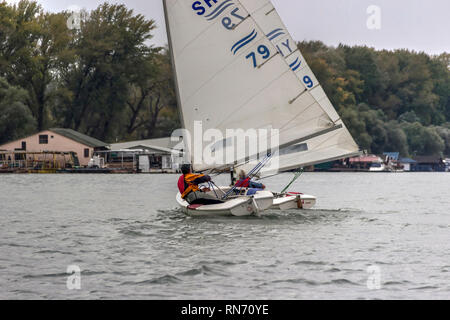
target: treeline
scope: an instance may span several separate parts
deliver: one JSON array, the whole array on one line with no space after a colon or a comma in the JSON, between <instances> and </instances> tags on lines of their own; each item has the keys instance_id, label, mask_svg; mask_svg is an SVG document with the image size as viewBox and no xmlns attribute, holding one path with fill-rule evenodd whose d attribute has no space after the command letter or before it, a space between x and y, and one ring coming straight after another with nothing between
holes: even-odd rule
<instances>
[{"instance_id":1,"label":"treeline","mask_svg":"<svg viewBox=\"0 0 450 320\"><path fill-rule=\"evenodd\" d=\"M53 13L45 12L36 2L22 1L15 5L0 2L0 143L51 127L71 128L108 142L150 138L166 136L180 126L176 103L170 60L166 49L151 46L152 34L156 26L154 20L148 20L122 5L103 4L91 12L82 12L79 28L69 28L72 17L70 12ZM320 42L300 42L299 47L335 106L360 146L367 151L379 154L385 151L399 151L403 156L426 155L450 155L450 55L431 56L406 50L390 51L378 51L365 47L329 47Z\"/></svg>"},{"instance_id":2,"label":"treeline","mask_svg":"<svg viewBox=\"0 0 450 320\"><path fill-rule=\"evenodd\" d=\"M327 46L318 41L299 43L299 47L341 116L359 145L363 149L376 154L397 151L404 156L427 155L450 155L450 54L445 53L439 56L431 56L406 50L388 51L377 51L370 48L357 46L353 47L341 45L336 48Z\"/></svg>"},{"instance_id":3,"label":"treeline","mask_svg":"<svg viewBox=\"0 0 450 320\"><path fill-rule=\"evenodd\" d=\"M37 2L22 1L15 5L0 2L0 143L37 131L53 127L71 128L108 142L130 139L152 138L167 134L179 125L170 61L166 52L161 48L155 48L150 44L155 25L154 20L148 20L122 5L103 4L91 12L82 12L78 18L70 12L54 13L45 12Z\"/></svg>"}]
</instances>

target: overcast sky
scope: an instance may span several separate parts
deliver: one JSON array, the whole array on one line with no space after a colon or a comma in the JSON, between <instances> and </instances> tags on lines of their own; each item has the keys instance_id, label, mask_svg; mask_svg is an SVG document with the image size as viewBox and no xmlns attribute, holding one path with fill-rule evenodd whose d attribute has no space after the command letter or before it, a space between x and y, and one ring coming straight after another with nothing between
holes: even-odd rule
<instances>
[{"instance_id":1,"label":"overcast sky","mask_svg":"<svg viewBox=\"0 0 450 320\"><path fill-rule=\"evenodd\" d=\"M450 52L450 0L307 0L272 0L292 35L297 41L306 40L320 40L327 44L336 46L340 43L352 45L366 45L380 49L389 49L406 48L438 55L443 52ZM162 5L162 0L123 0L121 1L107 1L113 3L123 3L149 18L156 20L158 27L153 40L156 45L161 46L167 43ZM92 9L105 1L102 0L38 0L46 10L59 11L64 10L74 5L86 9ZM381 29L370 30L366 25L370 15L366 10L372 5L378 6L381 10Z\"/></svg>"}]
</instances>

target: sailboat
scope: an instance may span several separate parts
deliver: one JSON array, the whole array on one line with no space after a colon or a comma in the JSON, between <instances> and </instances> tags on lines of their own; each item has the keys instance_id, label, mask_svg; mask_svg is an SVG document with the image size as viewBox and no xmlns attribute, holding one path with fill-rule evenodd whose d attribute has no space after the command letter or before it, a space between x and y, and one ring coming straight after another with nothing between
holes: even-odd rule
<instances>
[{"instance_id":1,"label":"sailboat","mask_svg":"<svg viewBox=\"0 0 450 320\"><path fill-rule=\"evenodd\" d=\"M262 155L270 156L270 161L277 165L259 168L258 174L263 176L359 154L359 149L301 53L270 0L201 0L195 1L163 0L170 51L172 58L180 116L186 132L195 133L197 124L201 122L203 132L209 130L221 133L222 138L210 141L209 147L216 152L219 147L228 156L230 150L236 148L235 140L239 139L240 129L269 130L276 133L276 140L256 151L249 151L245 157L227 157L223 164L195 161L195 151L189 149L194 171L205 172L240 167L246 168L257 167ZM226 203L212 206L190 206L177 196L178 203L189 215L201 212L207 215L215 213L237 215L254 214L275 206L282 209L290 207L308 208L314 205L317 200L312 196L305 197L299 193L273 193L265 191L251 196L246 194L231 198L223 197ZM211 192L216 193L221 189L227 196L231 191L221 187L213 187ZM198 140L187 145L198 147ZM234 132L237 136L230 136L228 132Z\"/></svg>"},{"instance_id":2,"label":"sailboat","mask_svg":"<svg viewBox=\"0 0 450 320\"><path fill-rule=\"evenodd\" d=\"M283 149L277 154L279 166L283 171L266 169L262 169L258 176L261 179L277 175L281 172L314 165L357 156L361 154L356 144L341 120L340 123L343 127L335 131L309 140L304 143L301 143L288 148ZM315 196L305 194L298 192L287 191L286 187L280 192L274 192L274 202L271 209L279 209L283 210L296 209L311 209L316 205L317 199ZM251 163L240 166L238 169L248 170L255 163ZM300 177L300 174L296 174L293 179L288 185L288 187Z\"/></svg>"}]
</instances>

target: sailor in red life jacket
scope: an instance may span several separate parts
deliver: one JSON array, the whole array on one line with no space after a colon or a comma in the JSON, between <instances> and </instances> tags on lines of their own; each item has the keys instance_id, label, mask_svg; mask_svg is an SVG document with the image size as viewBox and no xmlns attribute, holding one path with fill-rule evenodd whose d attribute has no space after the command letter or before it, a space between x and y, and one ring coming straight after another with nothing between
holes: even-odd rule
<instances>
[{"instance_id":1,"label":"sailor in red life jacket","mask_svg":"<svg viewBox=\"0 0 450 320\"><path fill-rule=\"evenodd\" d=\"M191 165L186 164L181 167L183 175L179 179L178 184L178 188L180 192L183 199L192 205L195 204L207 205L212 204L219 204L224 202L211 195L206 193L211 191L207 188L202 190L199 186L200 184L210 182L212 178L206 175L195 174L191 173Z\"/></svg>"},{"instance_id":2,"label":"sailor in red life jacket","mask_svg":"<svg viewBox=\"0 0 450 320\"><path fill-rule=\"evenodd\" d=\"M236 188L238 188L238 193L240 188L243 189L248 188L249 190L248 195L256 193L257 191L261 191L265 189L267 187L263 184L262 184L251 181L251 178L248 178L246 173L244 172L246 171L241 170L239 174L239 179L236 184Z\"/></svg>"}]
</instances>

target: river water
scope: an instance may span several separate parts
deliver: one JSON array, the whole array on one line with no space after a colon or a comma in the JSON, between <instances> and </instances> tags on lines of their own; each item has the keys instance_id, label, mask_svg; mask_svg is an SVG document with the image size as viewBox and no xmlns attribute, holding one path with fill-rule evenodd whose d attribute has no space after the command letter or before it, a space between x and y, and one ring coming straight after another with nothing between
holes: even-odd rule
<instances>
[{"instance_id":1,"label":"river water","mask_svg":"<svg viewBox=\"0 0 450 320\"><path fill-rule=\"evenodd\" d=\"M305 173L292 189L317 196L317 208L309 211L266 212L261 218L245 218L191 219L179 212L174 198L178 176L172 175L0 175L0 299L450 299L450 174L442 173ZM264 181L273 190L281 190L292 176L287 174ZM76 266L82 273L68 274L68 266ZM226 184L227 176L220 176L216 182Z\"/></svg>"}]
</instances>

